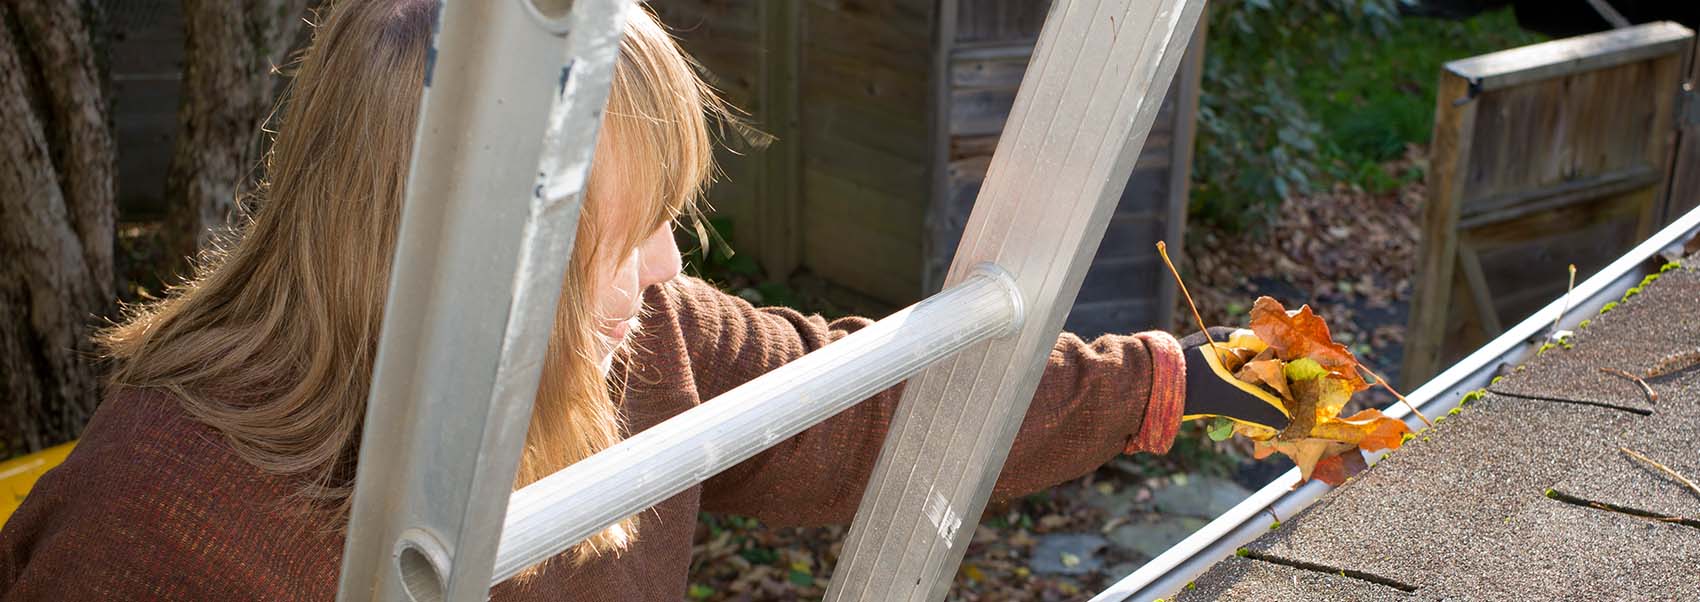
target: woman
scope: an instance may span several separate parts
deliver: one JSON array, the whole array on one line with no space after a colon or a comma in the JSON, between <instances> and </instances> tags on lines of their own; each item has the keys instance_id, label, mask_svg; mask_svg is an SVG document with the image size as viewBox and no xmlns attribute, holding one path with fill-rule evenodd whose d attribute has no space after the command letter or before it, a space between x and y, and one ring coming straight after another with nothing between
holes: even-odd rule
<instances>
[{"instance_id":1,"label":"woman","mask_svg":"<svg viewBox=\"0 0 1700 602\"><path fill-rule=\"evenodd\" d=\"M330 599L334 597L350 494L436 2L432 0L343 0L330 9L296 75L267 165L261 208L232 247L203 258L196 279L139 309L100 337L114 364L108 396L72 457L44 478L0 534L0 589L7 599ZM626 31L581 223L516 484L522 486L868 324L865 319L824 320L781 309L759 309L684 276L669 225L692 209L711 173L709 122L721 106L652 15L635 14ZM753 515L775 526L846 522L853 514L900 394L895 388L613 528L491 592L494 599L680 600L683 596L698 510ZM994 495L1022 495L1079 476L1121 452L1165 452L1179 425L1187 372L1182 346L1164 332L1083 340L1062 335ZM1270 415L1270 407L1225 383L1197 384L1207 370L1193 370L1194 398L1209 389L1210 406L1189 402L1185 413Z\"/></svg>"}]
</instances>

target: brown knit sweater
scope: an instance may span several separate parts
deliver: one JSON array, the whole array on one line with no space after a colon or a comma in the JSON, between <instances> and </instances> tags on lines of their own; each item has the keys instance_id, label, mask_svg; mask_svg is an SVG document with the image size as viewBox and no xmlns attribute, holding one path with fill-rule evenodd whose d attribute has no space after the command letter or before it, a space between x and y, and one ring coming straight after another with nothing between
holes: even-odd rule
<instances>
[{"instance_id":1,"label":"brown knit sweater","mask_svg":"<svg viewBox=\"0 0 1700 602\"><path fill-rule=\"evenodd\" d=\"M188 419L172 397L154 392L122 391L109 396L68 461L43 477L0 535L0 598L16 600L332 600L335 592L343 541L287 507L295 483L261 472L233 455L218 432ZM843 523L852 518L900 396L894 388L644 512L637 542L617 557L598 558L578 566L557 559L526 585L502 584L491 593L494 600L678 601L684 597L697 512L742 513L774 526ZM1103 337L1089 344L1067 333L1060 338L995 490L996 499L1024 495L1084 474L1126 449L1165 452L1179 424L1184 373L1178 345L1167 333ZM757 309L698 280L683 278L647 293L652 314L645 318L622 401L632 431L642 430L869 324L858 317L830 322L784 309Z\"/></svg>"}]
</instances>

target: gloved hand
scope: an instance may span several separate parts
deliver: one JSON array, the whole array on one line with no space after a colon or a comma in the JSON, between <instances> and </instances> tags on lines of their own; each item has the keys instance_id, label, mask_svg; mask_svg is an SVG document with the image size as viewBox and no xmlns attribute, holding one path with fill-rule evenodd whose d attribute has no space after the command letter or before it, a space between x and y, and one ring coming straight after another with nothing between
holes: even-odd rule
<instances>
[{"instance_id":1,"label":"gloved hand","mask_svg":"<svg viewBox=\"0 0 1700 602\"><path fill-rule=\"evenodd\" d=\"M1288 425L1290 418L1281 399L1257 386L1239 380L1223 366L1217 354L1212 352L1208 341L1202 332L1196 332L1180 340L1186 362L1186 397L1182 420L1188 420L1221 416L1240 422L1264 426L1280 431ZM1222 327L1210 328L1210 335L1219 343L1227 342L1236 329Z\"/></svg>"}]
</instances>

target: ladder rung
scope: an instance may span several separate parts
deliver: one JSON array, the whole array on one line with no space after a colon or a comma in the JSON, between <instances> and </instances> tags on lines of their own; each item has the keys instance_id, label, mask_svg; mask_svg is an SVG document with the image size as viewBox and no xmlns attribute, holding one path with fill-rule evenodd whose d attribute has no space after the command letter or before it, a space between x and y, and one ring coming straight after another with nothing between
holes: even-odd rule
<instances>
[{"instance_id":1,"label":"ladder rung","mask_svg":"<svg viewBox=\"0 0 1700 602\"><path fill-rule=\"evenodd\" d=\"M931 364L977 342L1014 332L1020 326L1022 302L1011 278L1000 269L987 265L959 284L644 431L616 445L519 490L511 496L498 550L493 583L498 583L566 549L619 520L648 508L801 432L910 377Z\"/></svg>"}]
</instances>

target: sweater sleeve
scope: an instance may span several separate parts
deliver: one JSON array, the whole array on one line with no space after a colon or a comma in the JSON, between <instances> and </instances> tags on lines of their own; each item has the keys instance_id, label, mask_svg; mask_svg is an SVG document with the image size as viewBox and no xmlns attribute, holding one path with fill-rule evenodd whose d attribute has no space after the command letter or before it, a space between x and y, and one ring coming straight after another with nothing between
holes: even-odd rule
<instances>
[{"instance_id":1,"label":"sweater sleeve","mask_svg":"<svg viewBox=\"0 0 1700 602\"><path fill-rule=\"evenodd\" d=\"M1085 474L1122 452L1166 452L1178 430L1184 395L1184 363L1176 340L1164 332L1105 336L1089 342L1069 333L1060 336L993 492L994 500L1029 494ZM878 457L903 390L899 384L712 478L704 486L703 509L754 516L774 526L844 523L852 518ZM709 399L872 323L862 317L829 321L782 308L756 308L699 280L681 279L672 284L668 302L677 313L700 398Z\"/></svg>"}]
</instances>

